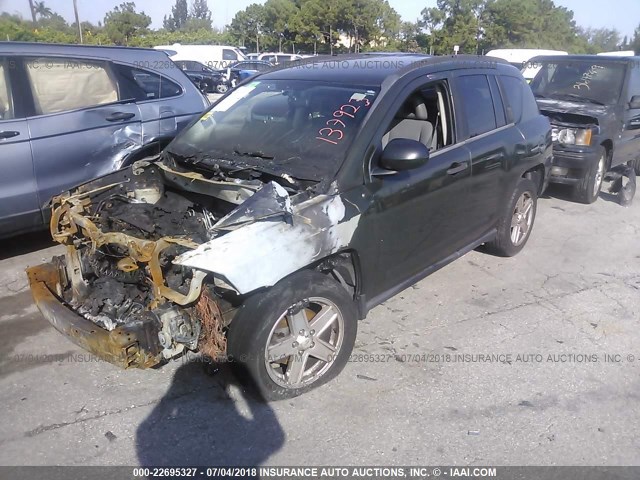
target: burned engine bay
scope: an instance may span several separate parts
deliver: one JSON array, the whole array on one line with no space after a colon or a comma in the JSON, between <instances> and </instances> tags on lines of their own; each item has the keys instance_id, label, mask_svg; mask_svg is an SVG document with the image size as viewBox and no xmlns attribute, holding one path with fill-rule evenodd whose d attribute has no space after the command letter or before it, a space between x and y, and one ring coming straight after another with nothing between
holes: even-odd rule
<instances>
[{"instance_id":1,"label":"burned engine bay","mask_svg":"<svg viewBox=\"0 0 640 480\"><path fill-rule=\"evenodd\" d=\"M203 285L206 272L173 263L177 257L243 224L242 212L251 212L253 222L264 213L269 216L290 215L291 207L287 191L276 183L266 183L253 179L208 179L200 173L185 171L159 163L139 162L132 167L101 178L54 199L51 226L53 239L68 246L65 257L56 260L65 277L58 294L74 311L107 331L138 322L148 322L157 328L157 344L151 325L147 349L169 358L181 353L185 348L196 349L205 331L218 338L209 339L215 353L224 354L223 321L219 303L231 307L223 298L226 290L230 296L236 295L224 286ZM237 206L249 199L253 200L242 209ZM203 321L214 322L203 326Z\"/></svg>"},{"instance_id":2,"label":"burned engine bay","mask_svg":"<svg viewBox=\"0 0 640 480\"><path fill-rule=\"evenodd\" d=\"M66 246L66 254L27 271L37 306L52 325L78 345L119 366L147 368L189 350L197 350L210 357L223 357L226 352L226 331L243 299L257 290L270 287L290 274L318 263L349 245L359 223L366 199L360 195L342 199L334 183L321 183L294 179L286 174L265 173L246 166L230 171L208 167L202 170L163 159L159 161L138 161L131 167L107 175L54 198L52 202L51 232L54 240Z\"/></svg>"}]
</instances>

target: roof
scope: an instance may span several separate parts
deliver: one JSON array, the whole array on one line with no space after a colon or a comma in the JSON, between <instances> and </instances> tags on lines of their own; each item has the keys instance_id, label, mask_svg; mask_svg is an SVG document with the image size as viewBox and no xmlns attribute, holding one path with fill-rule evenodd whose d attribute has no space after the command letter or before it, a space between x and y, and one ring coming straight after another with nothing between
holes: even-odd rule
<instances>
[{"instance_id":1,"label":"roof","mask_svg":"<svg viewBox=\"0 0 640 480\"><path fill-rule=\"evenodd\" d=\"M312 79L318 81L353 83L367 85L380 85L388 78L394 75L400 77L419 69L442 70L461 68L497 68L502 64L505 68L514 69L505 60L476 56L465 55L451 56L432 56L416 54L384 52L346 55L314 57L288 63L263 74L261 78L268 79L276 79L297 80Z\"/></svg>"},{"instance_id":2,"label":"roof","mask_svg":"<svg viewBox=\"0 0 640 480\"><path fill-rule=\"evenodd\" d=\"M76 55L80 54L95 57L111 58L115 56L119 59L125 59L134 60L138 57L142 56L147 59L149 55L155 56L160 55L166 58L166 54L160 50L155 50L150 48L136 47L109 46L67 44L59 44L35 42L14 42L0 41L0 53L7 54L34 54L57 55Z\"/></svg>"},{"instance_id":3,"label":"roof","mask_svg":"<svg viewBox=\"0 0 640 480\"><path fill-rule=\"evenodd\" d=\"M531 58L531 61L535 60L539 61L546 60L556 60L569 61L573 60L582 61L596 61L598 62L607 61L624 63L633 62L640 62L640 56L630 56L602 55L584 55L567 55L563 56L553 55L542 55Z\"/></svg>"}]
</instances>

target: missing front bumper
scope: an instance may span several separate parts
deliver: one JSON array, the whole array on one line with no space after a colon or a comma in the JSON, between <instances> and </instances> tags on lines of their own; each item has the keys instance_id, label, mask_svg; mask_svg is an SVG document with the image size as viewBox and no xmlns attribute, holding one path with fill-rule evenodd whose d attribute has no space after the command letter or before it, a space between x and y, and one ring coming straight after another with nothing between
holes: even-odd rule
<instances>
[{"instance_id":1,"label":"missing front bumper","mask_svg":"<svg viewBox=\"0 0 640 480\"><path fill-rule=\"evenodd\" d=\"M27 272L34 301L43 315L57 330L78 346L106 361L122 368L148 368L159 364L163 358L158 340L159 325L153 317L144 317L110 331L104 329L72 311L60 297L63 287L60 268L53 262L29 268Z\"/></svg>"}]
</instances>

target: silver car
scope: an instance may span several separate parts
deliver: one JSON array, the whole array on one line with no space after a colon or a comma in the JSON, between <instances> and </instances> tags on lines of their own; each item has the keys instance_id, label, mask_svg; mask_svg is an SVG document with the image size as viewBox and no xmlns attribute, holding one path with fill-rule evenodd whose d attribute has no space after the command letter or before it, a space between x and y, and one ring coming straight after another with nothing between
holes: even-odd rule
<instances>
[{"instance_id":1,"label":"silver car","mask_svg":"<svg viewBox=\"0 0 640 480\"><path fill-rule=\"evenodd\" d=\"M0 42L0 238L42 228L49 219L48 203L52 197L74 186L126 166L139 159L157 152L170 142L177 133L208 106L208 101L185 74L161 51L149 49L6 42Z\"/></svg>"}]
</instances>

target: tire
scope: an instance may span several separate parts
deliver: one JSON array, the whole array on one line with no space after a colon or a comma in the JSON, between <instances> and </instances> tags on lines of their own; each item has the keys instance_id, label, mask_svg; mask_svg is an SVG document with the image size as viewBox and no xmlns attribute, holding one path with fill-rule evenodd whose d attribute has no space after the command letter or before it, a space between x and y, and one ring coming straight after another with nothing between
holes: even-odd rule
<instances>
[{"instance_id":1,"label":"tire","mask_svg":"<svg viewBox=\"0 0 640 480\"><path fill-rule=\"evenodd\" d=\"M277 400L295 397L324 384L339 374L346 364L353 348L357 331L357 315L355 303L347 291L338 283L326 275L313 271L302 271L283 280L267 291L256 294L246 300L229 327L227 350L239 375L239 380L243 381L265 400ZM313 355L324 357L324 361ZM314 327L320 331L316 333Z\"/></svg>"},{"instance_id":2,"label":"tire","mask_svg":"<svg viewBox=\"0 0 640 480\"><path fill-rule=\"evenodd\" d=\"M537 208L537 196L538 186L531 180L523 177L518 183L511 197L503 215L498 224L496 239L486 244L485 250L489 253L499 256L506 257L514 256L524 248L529 238L534 225Z\"/></svg>"},{"instance_id":3,"label":"tire","mask_svg":"<svg viewBox=\"0 0 640 480\"><path fill-rule=\"evenodd\" d=\"M633 160L629 162L629 167L630 165L634 169L637 176L640 176L640 157L639 159Z\"/></svg>"},{"instance_id":4,"label":"tire","mask_svg":"<svg viewBox=\"0 0 640 480\"><path fill-rule=\"evenodd\" d=\"M222 94L226 93L229 89L228 85L225 83L218 83L215 88L216 92Z\"/></svg>"},{"instance_id":5,"label":"tire","mask_svg":"<svg viewBox=\"0 0 640 480\"><path fill-rule=\"evenodd\" d=\"M607 169L607 153L604 147L600 147L599 157L599 161L591 166L587 171L585 175L573 189L573 196L576 201L586 204L592 204L598 199L603 180Z\"/></svg>"}]
</instances>

